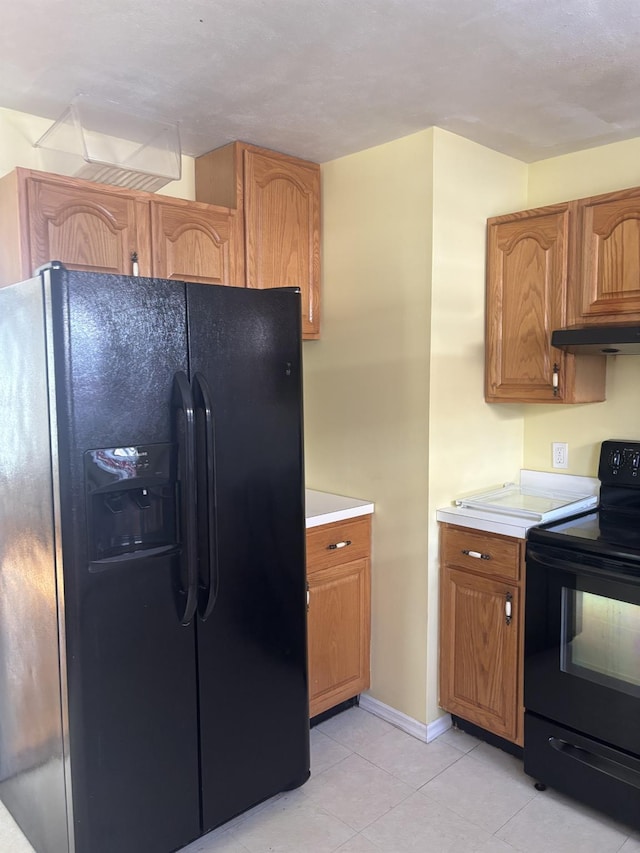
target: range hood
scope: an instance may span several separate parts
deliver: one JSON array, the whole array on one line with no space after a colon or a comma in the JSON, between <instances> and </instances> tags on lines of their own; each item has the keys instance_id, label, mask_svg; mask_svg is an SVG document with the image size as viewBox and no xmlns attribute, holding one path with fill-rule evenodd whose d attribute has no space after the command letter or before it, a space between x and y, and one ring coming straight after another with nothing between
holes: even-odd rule
<instances>
[{"instance_id":1,"label":"range hood","mask_svg":"<svg viewBox=\"0 0 640 853\"><path fill-rule=\"evenodd\" d=\"M551 341L552 346L570 353L592 355L640 355L640 323L634 324L616 324L566 327L552 332Z\"/></svg>"}]
</instances>

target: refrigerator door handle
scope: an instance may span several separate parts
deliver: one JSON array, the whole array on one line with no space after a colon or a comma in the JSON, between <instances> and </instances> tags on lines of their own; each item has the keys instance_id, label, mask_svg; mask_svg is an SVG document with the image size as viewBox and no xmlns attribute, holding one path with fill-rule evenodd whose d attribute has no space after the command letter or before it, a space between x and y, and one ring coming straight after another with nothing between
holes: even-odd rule
<instances>
[{"instance_id":1,"label":"refrigerator door handle","mask_svg":"<svg viewBox=\"0 0 640 853\"><path fill-rule=\"evenodd\" d=\"M187 598L181 624L187 626L194 617L197 607L197 586L198 582L197 561L197 542L195 436L195 413L190 384L185 373L181 371L174 375L173 402L175 408L181 492L181 519L183 546L182 553L186 568L186 592Z\"/></svg>"},{"instance_id":2,"label":"refrigerator door handle","mask_svg":"<svg viewBox=\"0 0 640 853\"><path fill-rule=\"evenodd\" d=\"M196 373L193 379L194 397L196 408L202 411L204 422L204 442L206 482L207 555L200 555L202 560L208 565L208 575L204 588L207 592L206 602L200 618L204 621L211 615L217 599L219 582L217 539L217 495L215 461L215 420L213 415L212 398L209 386L205 377L200 373Z\"/></svg>"}]
</instances>

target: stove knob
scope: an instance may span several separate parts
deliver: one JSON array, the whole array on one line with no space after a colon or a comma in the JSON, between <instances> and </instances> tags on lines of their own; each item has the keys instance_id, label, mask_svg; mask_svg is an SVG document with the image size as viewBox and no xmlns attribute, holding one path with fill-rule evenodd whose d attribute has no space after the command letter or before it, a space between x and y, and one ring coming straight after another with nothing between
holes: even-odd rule
<instances>
[{"instance_id":1,"label":"stove knob","mask_svg":"<svg viewBox=\"0 0 640 853\"><path fill-rule=\"evenodd\" d=\"M640 469L640 451L636 451L632 454L631 461L631 466L632 476L637 477Z\"/></svg>"},{"instance_id":2,"label":"stove knob","mask_svg":"<svg viewBox=\"0 0 640 853\"><path fill-rule=\"evenodd\" d=\"M616 449L617 450L612 451L610 457L610 464L612 469L612 473L616 474L622 463L622 454L620 450Z\"/></svg>"}]
</instances>

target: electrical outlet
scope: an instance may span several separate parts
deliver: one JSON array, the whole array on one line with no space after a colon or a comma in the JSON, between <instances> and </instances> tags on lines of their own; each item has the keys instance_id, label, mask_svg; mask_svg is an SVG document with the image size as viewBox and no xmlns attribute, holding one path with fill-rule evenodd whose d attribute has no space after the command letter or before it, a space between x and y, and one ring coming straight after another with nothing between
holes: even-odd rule
<instances>
[{"instance_id":1,"label":"electrical outlet","mask_svg":"<svg viewBox=\"0 0 640 853\"><path fill-rule=\"evenodd\" d=\"M552 466L555 468L561 468L565 469L568 468L568 443L564 442L552 442Z\"/></svg>"}]
</instances>

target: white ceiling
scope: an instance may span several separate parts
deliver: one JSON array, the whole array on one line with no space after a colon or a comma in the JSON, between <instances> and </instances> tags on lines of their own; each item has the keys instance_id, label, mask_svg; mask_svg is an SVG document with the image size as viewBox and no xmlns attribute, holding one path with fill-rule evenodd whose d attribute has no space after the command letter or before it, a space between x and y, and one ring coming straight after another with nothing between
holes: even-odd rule
<instances>
[{"instance_id":1,"label":"white ceiling","mask_svg":"<svg viewBox=\"0 0 640 853\"><path fill-rule=\"evenodd\" d=\"M436 125L527 162L640 135L640 2L636 0L8 0L0 14L0 106L56 119L78 92L118 102L125 108L180 122L183 152L196 156L236 138L322 162Z\"/></svg>"}]
</instances>

